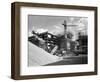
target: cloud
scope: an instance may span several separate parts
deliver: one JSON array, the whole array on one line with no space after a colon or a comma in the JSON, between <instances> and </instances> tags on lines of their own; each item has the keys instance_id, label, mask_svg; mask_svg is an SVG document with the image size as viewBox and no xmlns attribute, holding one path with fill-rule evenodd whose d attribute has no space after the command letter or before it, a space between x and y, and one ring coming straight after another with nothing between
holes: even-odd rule
<instances>
[{"instance_id":1,"label":"cloud","mask_svg":"<svg viewBox=\"0 0 100 82\"><path fill-rule=\"evenodd\" d=\"M39 28L41 29L37 29L36 32L41 33L48 31L47 29Z\"/></svg>"},{"instance_id":2,"label":"cloud","mask_svg":"<svg viewBox=\"0 0 100 82\"><path fill-rule=\"evenodd\" d=\"M62 27L55 25L54 24L53 29L53 30L49 32L54 35L63 34L64 31Z\"/></svg>"},{"instance_id":3,"label":"cloud","mask_svg":"<svg viewBox=\"0 0 100 82\"><path fill-rule=\"evenodd\" d=\"M33 30L38 33L42 33L48 31L47 29L41 28L37 28L34 26L33 25L31 29L29 29L28 35L31 36L32 36L32 32Z\"/></svg>"}]
</instances>

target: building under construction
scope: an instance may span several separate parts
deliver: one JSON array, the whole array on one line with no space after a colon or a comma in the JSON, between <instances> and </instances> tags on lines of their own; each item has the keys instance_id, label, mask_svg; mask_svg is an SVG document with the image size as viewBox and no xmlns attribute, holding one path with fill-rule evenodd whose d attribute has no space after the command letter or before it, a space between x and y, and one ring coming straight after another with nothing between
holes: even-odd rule
<instances>
[{"instance_id":1,"label":"building under construction","mask_svg":"<svg viewBox=\"0 0 100 82\"><path fill-rule=\"evenodd\" d=\"M49 31L41 33L34 33L36 32L32 31L33 36L29 37L28 40L39 47L43 49L49 53L51 53L51 54L60 56L69 55L67 56L77 55L81 52L84 51L82 52L87 52L87 35L86 37L79 35L79 37L76 41L72 41L72 39L71 39L73 35L72 34L67 32L67 25L65 20L63 25L62 23L63 26L64 24L64 34L62 35L54 35L48 32ZM82 44L82 41L84 41L84 44ZM79 45L77 47L77 41Z\"/></svg>"}]
</instances>

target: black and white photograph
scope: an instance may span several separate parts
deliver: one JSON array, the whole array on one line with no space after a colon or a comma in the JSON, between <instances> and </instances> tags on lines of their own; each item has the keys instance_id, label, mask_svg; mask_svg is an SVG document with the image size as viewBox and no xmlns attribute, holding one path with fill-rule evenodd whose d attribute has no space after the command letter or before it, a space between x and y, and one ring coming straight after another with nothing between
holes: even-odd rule
<instances>
[{"instance_id":1,"label":"black and white photograph","mask_svg":"<svg viewBox=\"0 0 100 82\"><path fill-rule=\"evenodd\" d=\"M28 15L28 66L43 66L66 65L71 65L84 64L88 64L88 17L69 16L58 16L40 15Z\"/></svg>"},{"instance_id":2,"label":"black and white photograph","mask_svg":"<svg viewBox=\"0 0 100 82\"><path fill-rule=\"evenodd\" d=\"M97 75L97 57L98 59L97 52L97 30L98 32L97 25L97 7L89 6L68 5L58 4L51 4L35 3L19 2L15 2L13 3L12 4L12 22L11 32L12 38L12 48L11 61L11 74L12 78L17 80L28 79L50 78L59 77L79 76L88 75Z\"/></svg>"}]
</instances>

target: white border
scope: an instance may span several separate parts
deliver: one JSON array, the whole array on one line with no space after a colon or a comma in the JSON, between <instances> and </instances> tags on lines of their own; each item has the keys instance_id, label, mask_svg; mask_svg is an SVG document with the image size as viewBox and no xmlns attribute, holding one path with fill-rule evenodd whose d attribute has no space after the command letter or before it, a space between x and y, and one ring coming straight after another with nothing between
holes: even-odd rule
<instances>
[{"instance_id":1,"label":"white border","mask_svg":"<svg viewBox=\"0 0 100 82\"><path fill-rule=\"evenodd\" d=\"M20 31L21 36L20 41L21 44L20 45L21 49L19 50L21 51L20 54L20 75L37 75L44 74L65 73L83 72L95 71L94 70L94 11L80 10L63 9L59 9L45 8L39 8L33 7L35 8L29 7L21 7L20 10L20 25L21 23L20 28L21 26ZM28 37L27 39L28 33L27 33L28 31L28 14L37 15L44 15L59 16L73 16L88 17L88 64L80 65L70 65L54 66L45 66L29 67L27 66L28 56Z\"/></svg>"}]
</instances>

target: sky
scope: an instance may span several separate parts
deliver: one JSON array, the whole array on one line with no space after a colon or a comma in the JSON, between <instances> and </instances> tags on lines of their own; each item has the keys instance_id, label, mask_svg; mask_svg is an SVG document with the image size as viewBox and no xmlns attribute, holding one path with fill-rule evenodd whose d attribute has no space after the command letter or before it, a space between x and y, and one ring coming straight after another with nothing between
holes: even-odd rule
<instances>
[{"instance_id":1,"label":"sky","mask_svg":"<svg viewBox=\"0 0 100 82\"><path fill-rule=\"evenodd\" d=\"M79 31L84 31L84 33L87 33L88 25L88 20L87 19L89 18L85 17L78 17L72 16L74 17L68 16L47 16L43 15L45 16L41 15L28 15L28 32L29 36L32 35L32 30L34 30L36 32L40 33L48 31L50 33L55 35L59 34L63 34L64 32L64 26L62 25L64 22L64 20L66 20L67 26L67 31L71 32L74 36L73 35L73 40L77 39L77 35Z\"/></svg>"}]
</instances>

